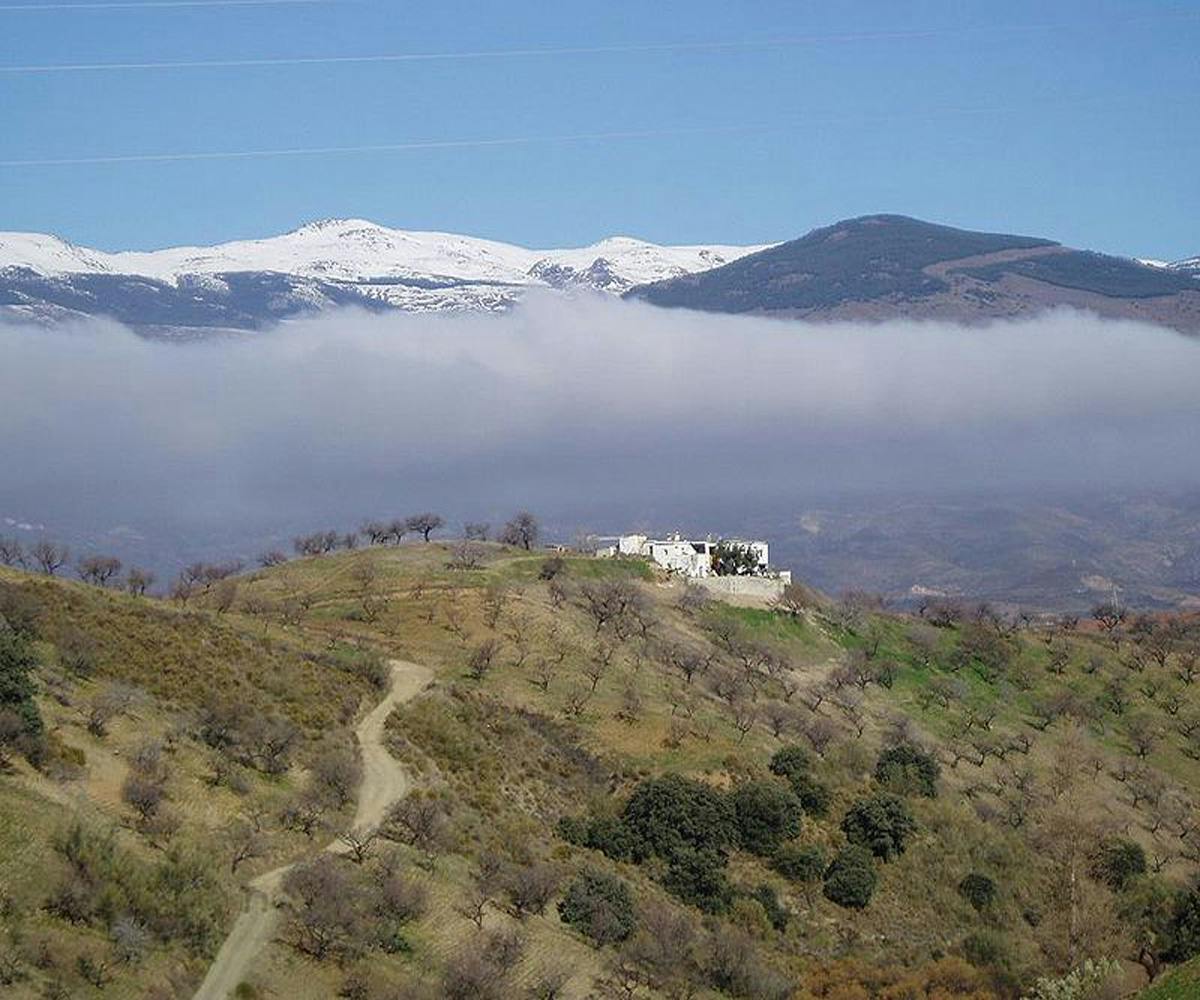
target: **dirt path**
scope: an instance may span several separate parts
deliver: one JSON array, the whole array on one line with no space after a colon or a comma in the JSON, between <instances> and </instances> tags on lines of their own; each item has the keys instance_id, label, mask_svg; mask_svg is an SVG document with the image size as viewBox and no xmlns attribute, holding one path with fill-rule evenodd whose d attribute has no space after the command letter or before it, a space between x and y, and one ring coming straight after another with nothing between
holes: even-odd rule
<instances>
[{"instance_id":1,"label":"dirt path","mask_svg":"<svg viewBox=\"0 0 1200 1000\"><path fill-rule=\"evenodd\" d=\"M431 682L432 674L425 666L393 659L390 689L386 696L358 725L356 732L364 769L353 828L360 830L372 829L381 823L389 806L409 793L410 781L407 772L387 751L384 740L384 724L394 708L418 695ZM271 939L278 922L278 897L284 877L293 865L287 865L265 873L250 882L248 906L238 918L192 1000L226 1000L245 977L255 959ZM338 840L323 849L331 853L344 853L349 849Z\"/></svg>"}]
</instances>

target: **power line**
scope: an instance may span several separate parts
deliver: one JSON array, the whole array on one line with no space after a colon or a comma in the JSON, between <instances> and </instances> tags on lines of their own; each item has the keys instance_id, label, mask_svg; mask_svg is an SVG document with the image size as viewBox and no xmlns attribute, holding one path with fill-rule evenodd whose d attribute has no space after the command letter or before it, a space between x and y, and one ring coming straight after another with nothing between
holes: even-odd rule
<instances>
[{"instance_id":1,"label":"power line","mask_svg":"<svg viewBox=\"0 0 1200 1000\"><path fill-rule=\"evenodd\" d=\"M100 2L72 3L25 3L0 5L0 13L15 12L28 13L74 11L96 11L116 9L147 9L278 6L313 5L329 3L333 0L150 0L146 2L135 2L131 0L100 0Z\"/></svg>"},{"instance_id":2,"label":"power line","mask_svg":"<svg viewBox=\"0 0 1200 1000\"><path fill-rule=\"evenodd\" d=\"M788 133L804 127L824 124L890 122L898 119L935 121L944 116L968 117L1022 113L1029 109L1029 105L934 106L907 113L815 114L785 122L603 131L537 136L412 140L387 143L334 146L291 147L217 151L192 151L0 160L0 168L40 167L232 160L415 151L425 150L511 147L686 136ZM1087 108L1108 110L1116 103L1127 103L1130 97L1096 96L1039 101L1038 108ZM1191 99L1179 98L1180 103Z\"/></svg>"},{"instance_id":3,"label":"power line","mask_svg":"<svg viewBox=\"0 0 1200 1000\"><path fill-rule=\"evenodd\" d=\"M0 74L36 74L238 68L470 61L517 58L539 58L585 55L730 51L796 47L822 43L844 43L917 40L952 35L980 33L1029 33L1076 27L1064 21L1023 24L970 26L793 35L781 35L751 40L679 41L601 45L405 53L262 57L192 60L171 60L105 63L32 64L0 66ZM323 4L336 0L162 0L151 3L110 2L80 5L61 4L0 7L0 11L26 9L95 9L121 7L253 6L279 4ZM1200 20L1200 12L1142 15L1125 19L1128 23L1164 20Z\"/></svg>"},{"instance_id":4,"label":"power line","mask_svg":"<svg viewBox=\"0 0 1200 1000\"><path fill-rule=\"evenodd\" d=\"M745 133L771 131L774 127L754 126L715 126L688 128L632 130L555 135L441 140L419 140L391 143L342 146L300 147L230 151L191 151L149 154L124 154L103 156L0 160L0 168L36 167L246 159L466 148L478 148L663 137L670 136Z\"/></svg>"}]
</instances>

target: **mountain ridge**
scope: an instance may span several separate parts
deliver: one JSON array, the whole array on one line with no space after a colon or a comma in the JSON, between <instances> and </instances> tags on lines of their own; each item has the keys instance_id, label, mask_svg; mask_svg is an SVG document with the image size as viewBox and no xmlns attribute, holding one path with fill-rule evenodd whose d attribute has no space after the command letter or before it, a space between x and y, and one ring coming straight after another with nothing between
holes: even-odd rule
<instances>
[{"instance_id":1,"label":"mountain ridge","mask_svg":"<svg viewBox=\"0 0 1200 1000\"><path fill-rule=\"evenodd\" d=\"M1163 266L1069 247L1045 238L964 230L891 213L850 218L701 273L680 276L630 289L626 296L660 306L714 312L779 315L790 318L857 321L902 318L971 322L1023 316L1062 306L1093 311L1102 316L1144 320L1200 334L1200 286L1188 261Z\"/></svg>"},{"instance_id":2,"label":"mountain ridge","mask_svg":"<svg viewBox=\"0 0 1200 1000\"><path fill-rule=\"evenodd\" d=\"M445 232L394 229L360 218L323 219L275 236L202 246L107 252L41 233L0 232L0 315L45 324L94 316L109 317L150 335L199 336L221 330L247 331L332 308L353 306L373 311L506 311L532 288L625 295L661 306L821 320L873 321L900 317L968 322L1023 315L1063 305L1200 333L1200 257L1166 264L1076 250L1046 238L968 231L888 213L843 220L780 244L741 246L724 244L662 245L619 234L583 247L540 249Z\"/></svg>"}]
</instances>

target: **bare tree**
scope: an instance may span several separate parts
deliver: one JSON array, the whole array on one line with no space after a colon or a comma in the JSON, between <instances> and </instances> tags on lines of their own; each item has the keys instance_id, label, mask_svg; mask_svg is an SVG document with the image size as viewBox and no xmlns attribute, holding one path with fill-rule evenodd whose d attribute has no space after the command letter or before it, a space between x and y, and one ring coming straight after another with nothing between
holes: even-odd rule
<instances>
[{"instance_id":1,"label":"bare tree","mask_svg":"<svg viewBox=\"0 0 1200 1000\"><path fill-rule=\"evenodd\" d=\"M0 565L25 567L26 563L24 548L17 538L8 536L0 536Z\"/></svg>"},{"instance_id":2,"label":"bare tree","mask_svg":"<svg viewBox=\"0 0 1200 1000\"><path fill-rule=\"evenodd\" d=\"M373 829L352 828L342 833L339 837L339 842L346 847L348 854L355 863L361 865L365 862L379 836L378 831Z\"/></svg>"},{"instance_id":3,"label":"bare tree","mask_svg":"<svg viewBox=\"0 0 1200 1000\"><path fill-rule=\"evenodd\" d=\"M116 718L129 712L137 700L139 693L137 689L129 685L118 682L113 682L96 691L81 710L83 714L87 730L94 736L103 737L107 734L109 724Z\"/></svg>"},{"instance_id":4,"label":"bare tree","mask_svg":"<svg viewBox=\"0 0 1200 1000\"><path fill-rule=\"evenodd\" d=\"M296 902L290 924L298 949L319 960L349 948L359 932L361 918L355 904L358 896L341 865L328 854L320 854L313 860L291 868L284 880L284 889Z\"/></svg>"},{"instance_id":5,"label":"bare tree","mask_svg":"<svg viewBox=\"0 0 1200 1000\"><path fill-rule=\"evenodd\" d=\"M59 545L47 539L40 539L30 548L30 554L45 574L53 576L69 559L69 551L65 546Z\"/></svg>"},{"instance_id":6,"label":"bare tree","mask_svg":"<svg viewBox=\"0 0 1200 1000\"><path fill-rule=\"evenodd\" d=\"M482 562L484 554L483 546L468 539L456 543L452 548L450 558L447 564L448 568L460 571L467 571L477 569Z\"/></svg>"},{"instance_id":7,"label":"bare tree","mask_svg":"<svg viewBox=\"0 0 1200 1000\"><path fill-rule=\"evenodd\" d=\"M491 671L500 648L500 643L497 639L491 638L480 643L470 652L467 662L467 668L468 676L477 681L483 681Z\"/></svg>"},{"instance_id":8,"label":"bare tree","mask_svg":"<svg viewBox=\"0 0 1200 1000\"><path fill-rule=\"evenodd\" d=\"M445 803L435 797L413 794L402 800L390 809L381 830L385 836L409 845L424 853L427 865L432 865L438 854L447 847L450 839L449 819Z\"/></svg>"},{"instance_id":9,"label":"bare tree","mask_svg":"<svg viewBox=\"0 0 1200 1000\"><path fill-rule=\"evenodd\" d=\"M444 519L439 515L430 512L426 512L407 517L406 522L408 529L421 534L425 542L429 542L431 533L444 526Z\"/></svg>"},{"instance_id":10,"label":"bare tree","mask_svg":"<svg viewBox=\"0 0 1200 1000\"><path fill-rule=\"evenodd\" d=\"M225 840L229 846L231 854L230 863L230 873L235 873L242 863L262 857L266 852L267 842L261 831L252 823L239 819L227 832Z\"/></svg>"},{"instance_id":11,"label":"bare tree","mask_svg":"<svg viewBox=\"0 0 1200 1000\"><path fill-rule=\"evenodd\" d=\"M339 809L353 801L357 787L361 781L363 771L361 762L356 754L351 748L343 746L332 746L318 750L311 766L311 780L322 793L329 796Z\"/></svg>"},{"instance_id":12,"label":"bare tree","mask_svg":"<svg viewBox=\"0 0 1200 1000\"><path fill-rule=\"evenodd\" d=\"M268 568L285 564L288 560L286 553L277 549L273 549L262 552L258 557L257 561L260 566L264 568Z\"/></svg>"},{"instance_id":13,"label":"bare tree","mask_svg":"<svg viewBox=\"0 0 1200 1000\"><path fill-rule=\"evenodd\" d=\"M122 567L121 560L113 556L94 555L81 558L76 567L81 580L97 586L106 586L120 571Z\"/></svg>"},{"instance_id":14,"label":"bare tree","mask_svg":"<svg viewBox=\"0 0 1200 1000\"><path fill-rule=\"evenodd\" d=\"M144 596L157 579L153 572L133 567L127 571L125 586L128 592L136 596Z\"/></svg>"},{"instance_id":15,"label":"bare tree","mask_svg":"<svg viewBox=\"0 0 1200 1000\"><path fill-rule=\"evenodd\" d=\"M487 541L490 530L490 525L486 522L466 522L464 526L464 538L473 541Z\"/></svg>"},{"instance_id":16,"label":"bare tree","mask_svg":"<svg viewBox=\"0 0 1200 1000\"><path fill-rule=\"evenodd\" d=\"M540 532L540 527L534 515L527 511L520 511L509 521L505 525L501 535L500 540L503 544L531 550L537 542Z\"/></svg>"}]
</instances>

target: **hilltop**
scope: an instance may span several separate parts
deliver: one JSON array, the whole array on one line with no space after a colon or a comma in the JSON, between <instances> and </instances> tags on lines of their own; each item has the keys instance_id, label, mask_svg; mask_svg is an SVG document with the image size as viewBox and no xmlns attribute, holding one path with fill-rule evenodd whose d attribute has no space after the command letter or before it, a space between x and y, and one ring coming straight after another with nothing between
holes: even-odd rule
<instances>
[{"instance_id":1,"label":"hilltop","mask_svg":"<svg viewBox=\"0 0 1200 1000\"><path fill-rule=\"evenodd\" d=\"M636 559L604 560L480 541L368 545L243 572L194 573L171 601L0 569L7 680L27 670L45 737L5 738L9 770L0 781L1 858L0 972L12 997L102 995L107 997L190 996L240 911L249 881L282 865L280 925L244 978L238 997L794 997L805 1000L882 995L970 1000L1010 997L1089 958L1114 958L1130 987L1193 949L1189 887L1195 877L1200 625L1190 617L1137 618L1100 606L1094 619L1032 622L942 601L899 615L862 593L831 600L798 584L772 609L712 602ZM389 660L421 665L433 678L386 718L385 744L414 787L375 838L353 828L359 775L352 733L387 691ZM21 685L5 685L4 704L29 705Z\"/></svg>"},{"instance_id":2,"label":"hilltop","mask_svg":"<svg viewBox=\"0 0 1200 1000\"><path fill-rule=\"evenodd\" d=\"M715 312L764 314L819 320L880 320L899 317L969 322L1029 315L1060 306L1086 309L1103 316L1145 320L1193 333L1200 332L1200 288L1186 260L1177 266L1154 266L1135 260L1069 248L1043 238L968 231L897 215L871 215L839 222L700 274L685 275L633 288L626 295L660 306Z\"/></svg>"}]
</instances>

